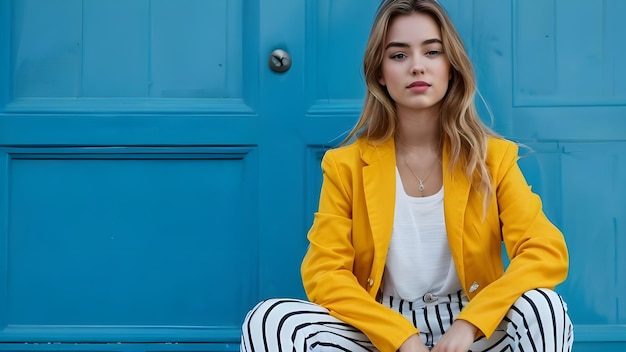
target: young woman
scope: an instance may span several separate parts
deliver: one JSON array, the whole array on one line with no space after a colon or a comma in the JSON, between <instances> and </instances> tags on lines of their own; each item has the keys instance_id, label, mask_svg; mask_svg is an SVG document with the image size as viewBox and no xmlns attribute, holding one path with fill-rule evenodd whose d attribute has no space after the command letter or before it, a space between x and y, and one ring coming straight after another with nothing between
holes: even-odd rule
<instances>
[{"instance_id":1,"label":"young woman","mask_svg":"<svg viewBox=\"0 0 626 352\"><path fill-rule=\"evenodd\" d=\"M435 0L386 0L379 9L367 44L364 65L367 93L361 117L347 139L356 141L327 152L322 163L324 178L318 211L308 237L310 245L302 266L302 279L310 302L278 298L262 302L249 313L243 325L241 351L431 351L439 352L492 351L570 351L573 340L572 326L561 298L552 289L567 276L568 254L562 233L545 217L539 197L530 190L517 164L518 152L516 145L499 137L483 125L474 108L475 82L471 63L450 18ZM501 254L503 241L511 263L504 272Z\"/></svg>"}]
</instances>

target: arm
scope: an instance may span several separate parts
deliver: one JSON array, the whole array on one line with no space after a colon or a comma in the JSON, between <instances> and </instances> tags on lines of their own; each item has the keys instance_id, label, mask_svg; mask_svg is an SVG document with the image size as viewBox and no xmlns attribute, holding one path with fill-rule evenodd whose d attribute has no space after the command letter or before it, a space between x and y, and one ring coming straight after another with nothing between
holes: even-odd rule
<instances>
[{"instance_id":1,"label":"arm","mask_svg":"<svg viewBox=\"0 0 626 352\"><path fill-rule=\"evenodd\" d=\"M398 351L401 352L428 352L429 350L421 340L419 336L415 334L409 337L400 347Z\"/></svg>"},{"instance_id":2,"label":"arm","mask_svg":"<svg viewBox=\"0 0 626 352\"><path fill-rule=\"evenodd\" d=\"M562 234L547 218L543 212L540 198L532 192L517 164L517 146L506 141L506 148L492 168L495 187L495 195L503 240L509 257L511 261L504 275L492 282L474 297L458 317L473 324L488 337L490 336L512 305L524 292L536 288L553 288L567 277L568 255L566 245Z\"/></svg>"},{"instance_id":3,"label":"arm","mask_svg":"<svg viewBox=\"0 0 626 352\"><path fill-rule=\"evenodd\" d=\"M324 176L320 199L319 210L315 215L314 223L308 235L310 245L301 267L304 288L310 300L328 309L332 315L362 331L382 351L395 351L412 335L417 334L417 329L407 320L399 314L378 303L365 287L367 283L360 283L354 273L356 261L360 267L369 267L372 263L363 263L369 259L355 257L355 250L352 237L353 219L353 187L351 177L346 170L340 171L331 151L326 154L322 162L322 168ZM353 171L351 175L360 174L360 169Z\"/></svg>"}]
</instances>

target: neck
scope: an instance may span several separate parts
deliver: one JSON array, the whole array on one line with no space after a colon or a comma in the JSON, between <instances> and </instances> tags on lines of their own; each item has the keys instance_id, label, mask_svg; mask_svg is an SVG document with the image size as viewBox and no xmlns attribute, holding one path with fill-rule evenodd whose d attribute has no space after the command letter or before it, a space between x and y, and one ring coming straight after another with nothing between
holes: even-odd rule
<instances>
[{"instance_id":1,"label":"neck","mask_svg":"<svg viewBox=\"0 0 626 352\"><path fill-rule=\"evenodd\" d=\"M411 148L420 149L439 149L441 138L441 126L440 126L438 110L433 108L419 111L411 110L410 111L398 110L398 125L397 136L404 145Z\"/></svg>"},{"instance_id":2,"label":"neck","mask_svg":"<svg viewBox=\"0 0 626 352\"><path fill-rule=\"evenodd\" d=\"M405 117L398 116L399 123L396 137L399 143L400 144L409 149L415 149L424 151L429 150L433 150L438 151L441 147L441 131L439 121L437 115L413 115L415 116Z\"/></svg>"}]
</instances>

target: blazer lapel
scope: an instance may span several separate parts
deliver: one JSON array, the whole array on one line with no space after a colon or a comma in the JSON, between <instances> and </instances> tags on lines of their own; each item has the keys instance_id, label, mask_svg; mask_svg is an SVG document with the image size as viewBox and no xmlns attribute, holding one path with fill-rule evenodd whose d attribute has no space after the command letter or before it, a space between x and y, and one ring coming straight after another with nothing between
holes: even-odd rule
<instances>
[{"instance_id":1,"label":"blazer lapel","mask_svg":"<svg viewBox=\"0 0 626 352\"><path fill-rule=\"evenodd\" d=\"M395 178L395 150L393 137L384 142L379 144L372 144L365 142L361 152L361 157L366 164L363 168L363 181L367 211L375 247L375 252L373 268L381 268L380 272L375 275L381 277L392 232L394 216L395 196L396 179Z\"/></svg>"},{"instance_id":2,"label":"blazer lapel","mask_svg":"<svg viewBox=\"0 0 626 352\"><path fill-rule=\"evenodd\" d=\"M465 278L463 255L463 237L465 212L468 202L471 185L463 169L458 162L453 171L449 169L450 154L448 145L444 143L443 162L444 207L445 224L451 250L454 259L461 284L464 286Z\"/></svg>"}]
</instances>

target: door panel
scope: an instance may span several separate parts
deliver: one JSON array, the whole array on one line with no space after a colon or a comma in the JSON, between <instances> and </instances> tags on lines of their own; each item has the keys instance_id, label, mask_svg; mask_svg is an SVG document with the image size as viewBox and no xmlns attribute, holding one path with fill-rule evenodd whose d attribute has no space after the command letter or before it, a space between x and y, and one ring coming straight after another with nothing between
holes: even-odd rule
<instances>
[{"instance_id":1,"label":"door panel","mask_svg":"<svg viewBox=\"0 0 626 352\"><path fill-rule=\"evenodd\" d=\"M258 62L244 61L244 57L256 52L257 35L254 22L245 21L242 13L243 1L197 1L145 0L129 2L118 0L105 2L68 0L56 1L23 0L11 2L12 8L8 6L12 16L10 36L13 86L12 103L6 108L20 112L19 106L26 105L31 109L39 107L47 113L54 108L49 98L57 98L54 104L74 105L74 109L101 112L105 103L110 111L116 107L124 112L132 105L141 105L143 111L160 110L160 104L171 104L175 101L184 106L201 102L186 99L202 99L202 103L223 104L222 99L244 99L259 93L253 89L244 89L243 75L246 76L245 86L258 86L256 75ZM104 102L89 98L107 98ZM138 98L153 98L147 101Z\"/></svg>"},{"instance_id":2,"label":"door panel","mask_svg":"<svg viewBox=\"0 0 626 352\"><path fill-rule=\"evenodd\" d=\"M256 265L255 241L243 246L249 239L246 234L255 232L255 221L238 221L239 212L250 212L256 192L254 169L250 170L256 162L256 152L250 148L154 148L124 148L114 151L88 148L76 153L75 148L10 150L8 173L11 187L8 255L7 314L13 333L19 334L21 325L30 333L28 340L40 341L41 337L29 330L31 325L45 331L48 327L66 325L65 330L81 341L113 338L101 326L127 326L127 332L151 334L149 326L197 326L196 339L210 326L238 327L241 315L245 314L241 303L253 301L257 296L249 290L256 280L254 272L247 269ZM177 329L161 328L152 339L169 341L179 339Z\"/></svg>"},{"instance_id":3,"label":"door panel","mask_svg":"<svg viewBox=\"0 0 626 352\"><path fill-rule=\"evenodd\" d=\"M625 72L615 64L624 60L626 53L623 46L617 44L626 33L623 26L618 25L626 9L621 1L594 2L554 0L548 1L516 1L511 2L489 1L473 2L474 31L463 34L476 65L479 86L494 115L496 131L523 144L521 166L532 188L542 196L546 213L564 233L570 252L570 270L568 279L557 289L569 304L569 313L575 325L575 349L613 351L621 351L626 345L623 303L626 299L623 281L626 260L623 223L626 219L626 204L623 199L624 189L620 181L625 178L626 148L625 92L619 81L624 81ZM467 16L454 12L453 18Z\"/></svg>"},{"instance_id":4,"label":"door panel","mask_svg":"<svg viewBox=\"0 0 626 352\"><path fill-rule=\"evenodd\" d=\"M378 5L378 1L358 1L354 0L344 1L318 0L320 1L306 1L306 42L307 62L305 83L304 126L303 132L307 145L307 203L306 222L307 226L312 223L314 213L317 209L321 180L320 164L324 153L328 148L338 145L358 119L362 105L365 87L362 71L362 60L368 35L375 11Z\"/></svg>"}]
</instances>

